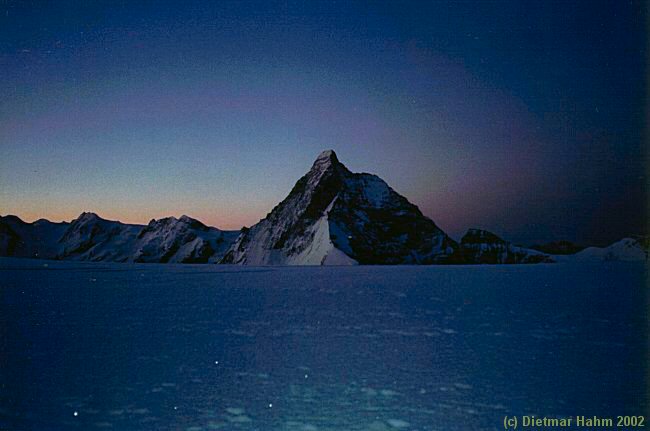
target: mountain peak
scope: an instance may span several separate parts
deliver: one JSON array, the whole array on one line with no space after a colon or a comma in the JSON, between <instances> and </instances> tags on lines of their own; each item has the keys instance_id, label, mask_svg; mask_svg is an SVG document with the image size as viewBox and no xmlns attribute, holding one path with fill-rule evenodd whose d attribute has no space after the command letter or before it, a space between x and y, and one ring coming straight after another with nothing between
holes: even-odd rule
<instances>
[{"instance_id":1,"label":"mountain peak","mask_svg":"<svg viewBox=\"0 0 650 431\"><path fill-rule=\"evenodd\" d=\"M467 232L461 239L461 244L478 244L482 243L497 244L505 244L505 241L501 238L493 233L486 230L474 228L470 228Z\"/></svg>"},{"instance_id":2,"label":"mountain peak","mask_svg":"<svg viewBox=\"0 0 650 431\"><path fill-rule=\"evenodd\" d=\"M101 220L101 219L96 213L90 212L82 212L78 218L75 220L78 222L88 222L96 220Z\"/></svg>"},{"instance_id":3,"label":"mountain peak","mask_svg":"<svg viewBox=\"0 0 650 431\"><path fill-rule=\"evenodd\" d=\"M336 153L332 150L325 150L319 154L314 163L312 167L312 170L316 169L321 171L325 170L331 166L335 166L341 164L337 157Z\"/></svg>"},{"instance_id":4,"label":"mountain peak","mask_svg":"<svg viewBox=\"0 0 650 431\"><path fill-rule=\"evenodd\" d=\"M5 216L0 216L0 220L7 222L17 223L22 224L26 224L26 222L25 222L17 216L9 214Z\"/></svg>"},{"instance_id":5,"label":"mountain peak","mask_svg":"<svg viewBox=\"0 0 650 431\"><path fill-rule=\"evenodd\" d=\"M317 158L317 160L326 159L328 159L338 161L337 155L336 154L334 150L329 149L321 152Z\"/></svg>"},{"instance_id":6,"label":"mountain peak","mask_svg":"<svg viewBox=\"0 0 650 431\"><path fill-rule=\"evenodd\" d=\"M210 228L198 220L193 218L186 215L182 215L178 221L192 228L201 230L206 231L210 229Z\"/></svg>"},{"instance_id":7,"label":"mountain peak","mask_svg":"<svg viewBox=\"0 0 650 431\"><path fill-rule=\"evenodd\" d=\"M261 221L242 233L223 258L222 263L235 263L255 265L280 264L300 265L341 264L441 263L458 259L454 254L459 246L405 198L394 191L381 179L373 175L352 173L340 162L333 150L325 150L317 157L310 171L298 180L287 197L281 202Z\"/></svg>"},{"instance_id":8,"label":"mountain peak","mask_svg":"<svg viewBox=\"0 0 650 431\"><path fill-rule=\"evenodd\" d=\"M531 263L549 263L554 261L551 257L539 251L514 245L491 232L485 230L473 228L468 230L461 240L462 251L467 259L468 263L487 264L508 264Z\"/></svg>"}]
</instances>

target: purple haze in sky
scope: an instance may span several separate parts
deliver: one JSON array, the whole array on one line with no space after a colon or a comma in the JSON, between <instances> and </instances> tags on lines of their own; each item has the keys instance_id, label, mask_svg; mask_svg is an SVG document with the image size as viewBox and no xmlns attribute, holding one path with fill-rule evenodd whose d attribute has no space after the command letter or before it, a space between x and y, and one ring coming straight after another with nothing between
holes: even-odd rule
<instances>
[{"instance_id":1,"label":"purple haze in sky","mask_svg":"<svg viewBox=\"0 0 650 431\"><path fill-rule=\"evenodd\" d=\"M644 131L647 116L646 7L642 2L481 2L477 3L309 2L62 2L50 3L8 1L0 7L0 212L29 219L71 220L84 210L127 222L146 223L150 218L187 214L219 228L234 229L257 222L283 198L321 150L332 148L351 170L376 173L457 239L469 227L482 227L524 243L562 239L601 244L647 230L647 156Z\"/></svg>"}]
</instances>

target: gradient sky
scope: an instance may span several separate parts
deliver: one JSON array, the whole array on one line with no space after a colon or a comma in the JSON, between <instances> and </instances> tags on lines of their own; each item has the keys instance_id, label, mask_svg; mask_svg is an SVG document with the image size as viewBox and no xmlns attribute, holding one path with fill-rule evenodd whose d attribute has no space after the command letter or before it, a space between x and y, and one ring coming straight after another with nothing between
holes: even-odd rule
<instances>
[{"instance_id":1,"label":"gradient sky","mask_svg":"<svg viewBox=\"0 0 650 431\"><path fill-rule=\"evenodd\" d=\"M648 161L647 5L636 1L464 2L338 2L112 1L44 2L0 0L0 214L15 214L29 221L43 217L57 221L74 219L81 211L94 211L106 218L139 223L165 216L187 214L217 227L235 229L255 223L283 199L321 150L332 148L351 170L378 174L457 240L468 227L482 227L520 243L565 239L598 245L647 230Z\"/></svg>"}]
</instances>

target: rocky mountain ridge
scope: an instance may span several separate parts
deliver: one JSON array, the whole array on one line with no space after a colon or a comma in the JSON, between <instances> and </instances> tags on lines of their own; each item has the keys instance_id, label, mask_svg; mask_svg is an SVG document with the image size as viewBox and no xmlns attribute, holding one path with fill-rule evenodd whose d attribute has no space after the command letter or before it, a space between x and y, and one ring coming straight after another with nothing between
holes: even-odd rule
<instances>
[{"instance_id":1,"label":"rocky mountain ridge","mask_svg":"<svg viewBox=\"0 0 650 431\"><path fill-rule=\"evenodd\" d=\"M224 258L224 263L259 265L278 264L411 264L460 263L460 256L455 252L459 246L405 198L397 193L377 176L365 173L357 174L350 172L338 159L334 151L326 151L320 154L307 174L300 179L286 198L263 219L249 229L244 230Z\"/></svg>"},{"instance_id":2,"label":"rocky mountain ridge","mask_svg":"<svg viewBox=\"0 0 650 431\"><path fill-rule=\"evenodd\" d=\"M206 226L197 220L184 216L179 219L171 217L151 221L148 225L134 225L104 219L93 213L84 212L76 219L69 223L53 223L43 219L33 223L26 223L14 216L0 217L0 256L26 257L63 260L164 263L197 263L218 262L237 235L237 231L224 231Z\"/></svg>"},{"instance_id":3,"label":"rocky mountain ridge","mask_svg":"<svg viewBox=\"0 0 650 431\"><path fill-rule=\"evenodd\" d=\"M288 196L255 225L238 231L225 231L209 226L187 216L151 220L147 225L134 225L104 219L93 213L83 213L70 223L53 223L43 219L27 224L15 216L0 216L0 256L7 256L70 260L159 263L214 263L256 265L453 264L501 264L546 263L575 259L580 260L648 260L648 243L633 239L626 239L606 249L588 248L584 250L567 242L560 242L537 246L538 250L515 245L485 230L470 228L458 243L451 238L420 210L376 175L352 172L340 162L334 151L328 150L319 155L308 172L298 180Z\"/></svg>"},{"instance_id":4,"label":"rocky mountain ridge","mask_svg":"<svg viewBox=\"0 0 650 431\"><path fill-rule=\"evenodd\" d=\"M478 264L509 264L532 263L551 263L555 261L551 256L536 250L526 248L514 245L492 233L485 230L477 229L469 229L467 233L462 238L460 243L467 261Z\"/></svg>"}]
</instances>

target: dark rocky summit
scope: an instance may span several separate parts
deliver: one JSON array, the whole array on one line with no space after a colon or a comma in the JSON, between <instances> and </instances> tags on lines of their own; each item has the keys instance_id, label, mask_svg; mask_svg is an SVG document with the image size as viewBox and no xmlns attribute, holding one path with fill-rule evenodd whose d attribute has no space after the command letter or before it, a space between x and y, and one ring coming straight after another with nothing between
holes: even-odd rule
<instances>
[{"instance_id":1,"label":"dark rocky summit","mask_svg":"<svg viewBox=\"0 0 650 431\"><path fill-rule=\"evenodd\" d=\"M422 214L418 208L396 192L377 176L364 173L351 173L339 160L332 150L320 154L309 171L299 180L286 198L258 223L242 233L222 262L256 265L281 264L423 264L460 262L461 256L457 254L458 244L450 238L429 219Z\"/></svg>"},{"instance_id":2,"label":"dark rocky summit","mask_svg":"<svg viewBox=\"0 0 650 431\"><path fill-rule=\"evenodd\" d=\"M452 239L414 205L390 187L378 176L366 173L352 173L338 159L333 150L321 152L306 174L298 180L286 198L256 224L240 231L223 231L186 216L151 220L146 226L123 223L104 219L93 213L85 212L70 223L53 223L43 219L28 224L14 216L0 217L0 256L28 257L51 259L159 263L217 263L261 265L439 264L511 264L551 262L568 258L580 260L647 260L648 238L627 238L607 248L583 248L566 241L561 241L527 248L514 245L492 233L481 229L470 229L458 243Z\"/></svg>"},{"instance_id":3,"label":"dark rocky summit","mask_svg":"<svg viewBox=\"0 0 650 431\"><path fill-rule=\"evenodd\" d=\"M479 229L469 229L460 242L465 258L468 263L484 264L509 264L532 263L555 262L550 256L538 251L513 245L490 232Z\"/></svg>"}]
</instances>

